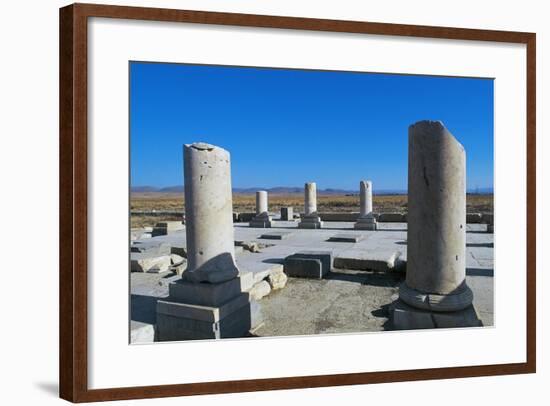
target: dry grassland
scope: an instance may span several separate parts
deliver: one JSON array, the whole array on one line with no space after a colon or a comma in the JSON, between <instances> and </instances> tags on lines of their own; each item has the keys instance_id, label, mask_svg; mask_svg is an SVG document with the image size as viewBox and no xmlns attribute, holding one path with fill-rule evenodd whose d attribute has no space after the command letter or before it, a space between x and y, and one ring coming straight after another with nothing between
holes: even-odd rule
<instances>
[{"instance_id":1,"label":"dry grassland","mask_svg":"<svg viewBox=\"0 0 550 406\"><path fill-rule=\"evenodd\" d=\"M183 211L184 207L184 199L183 194L171 193L132 193L131 198L131 211L150 211L154 210ZM319 195L318 200L318 212L359 212L359 197L343 195ZM407 212L407 195L374 195L373 200L374 211L379 213L388 212ZM281 207L292 206L295 212L303 211L304 196L300 194L291 194L285 195L269 194L269 211L274 212L279 212ZM493 195L467 195L467 212L493 212ZM253 212L255 208L255 195L234 194L233 199L233 207L235 212ZM132 227L153 226L157 221L168 220L180 220L178 216L169 217L151 216L131 216Z\"/></svg>"}]
</instances>

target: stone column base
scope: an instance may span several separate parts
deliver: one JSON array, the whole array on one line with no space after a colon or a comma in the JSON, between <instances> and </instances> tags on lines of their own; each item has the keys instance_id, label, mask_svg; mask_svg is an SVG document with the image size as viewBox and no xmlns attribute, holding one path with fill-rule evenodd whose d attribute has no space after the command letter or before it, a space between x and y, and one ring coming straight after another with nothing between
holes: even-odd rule
<instances>
[{"instance_id":1,"label":"stone column base","mask_svg":"<svg viewBox=\"0 0 550 406\"><path fill-rule=\"evenodd\" d=\"M220 306L201 306L175 302L168 300L158 300L157 305L157 341L173 341L188 340L234 338L249 336L249 331L258 327L262 320L260 305L255 301L250 299L248 293L243 293L239 296Z\"/></svg>"},{"instance_id":2,"label":"stone column base","mask_svg":"<svg viewBox=\"0 0 550 406\"><path fill-rule=\"evenodd\" d=\"M272 216L258 215L257 216L253 217L251 221L249 223L249 227L258 228L271 228L272 226Z\"/></svg>"},{"instance_id":3,"label":"stone column base","mask_svg":"<svg viewBox=\"0 0 550 406\"><path fill-rule=\"evenodd\" d=\"M180 280L173 282L169 285L169 295L166 299L157 301L157 341L171 341L244 337L248 335L250 330L256 328L262 321L260 306L252 299L247 291L252 287L253 281L252 274L246 274L230 280L219 283L199 283Z\"/></svg>"},{"instance_id":4,"label":"stone column base","mask_svg":"<svg viewBox=\"0 0 550 406\"><path fill-rule=\"evenodd\" d=\"M298 224L298 228L307 229L320 229L323 227L323 223L318 215L313 215L315 216L306 216L302 217L300 223Z\"/></svg>"},{"instance_id":5,"label":"stone column base","mask_svg":"<svg viewBox=\"0 0 550 406\"><path fill-rule=\"evenodd\" d=\"M482 327L483 325L473 305L470 305L463 310L450 312L438 312L418 309L409 305L399 299L390 305L390 313L394 330L400 330L424 329L445 328L472 327Z\"/></svg>"},{"instance_id":6,"label":"stone column base","mask_svg":"<svg viewBox=\"0 0 550 406\"><path fill-rule=\"evenodd\" d=\"M374 231L377 230L377 223L376 219L372 216L368 216L366 217L359 217L357 221L354 226L355 229L366 230Z\"/></svg>"},{"instance_id":7,"label":"stone column base","mask_svg":"<svg viewBox=\"0 0 550 406\"><path fill-rule=\"evenodd\" d=\"M409 305L419 309L440 312L447 312L463 310L472 304L473 298L473 293L469 287L464 283L462 287L456 293L444 295L431 293L424 293L411 288L404 281L399 288L399 298Z\"/></svg>"}]
</instances>

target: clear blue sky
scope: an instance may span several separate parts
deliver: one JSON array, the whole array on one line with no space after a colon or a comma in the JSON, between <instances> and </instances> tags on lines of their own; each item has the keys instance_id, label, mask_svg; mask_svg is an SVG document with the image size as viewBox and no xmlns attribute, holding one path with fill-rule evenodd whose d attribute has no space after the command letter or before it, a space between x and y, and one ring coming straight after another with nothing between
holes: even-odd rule
<instances>
[{"instance_id":1,"label":"clear blue sky","mask_svg":"<svg viewBox=\"0 0 550 406\"><path fill-rule=\"evenodd\" d=\"M182 144L202 141L221 146L231 152L233 187L251 187L302 186L305 181L316 181L319 189L336 188L356 190L361 179L371 179L375 190L390 189L407 190L407 130L409 125L422 119L441 120L465 147L467 154L467 181L469 189L493 187L493 79L483 79L253 68L131 62L130 67L130 128L131 186L164 186L183 185Z\"/></svg>"}]
</instances>

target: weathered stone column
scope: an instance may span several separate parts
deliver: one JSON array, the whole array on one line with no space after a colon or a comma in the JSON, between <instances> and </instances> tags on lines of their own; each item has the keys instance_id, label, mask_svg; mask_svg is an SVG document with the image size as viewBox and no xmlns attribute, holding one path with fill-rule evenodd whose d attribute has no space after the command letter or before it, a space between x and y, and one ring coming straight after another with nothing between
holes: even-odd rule
<instances>
[{"instance_id":1,"label":"weathered stone column","mask_svg":"<svg viewBox=\"0 0 550 406\"><path fill-rule=\"evenodd\" d=\"M407 267L406 280L400 287L399 297L407 306L398 306L394 312L394 325L398 328L429 328L479 325L479 321L472 306L473 295L465 280L466 230L466 158L464 148L439 121L421 121L409 127L408 209Z\"/></svg>"},{"instance_id":2,"label":"weathered stone column","mask_svg":"<svg viewBox=\"0 0 550 406\"><path fill-rule=\"evenodd\" d=\"M250 222L248 226L258 228L271 228L272 224L272 218L268 212L268 191L256 191L256 215Z\"/></svg>"},{"instance_id":3,"label":"weathered stone column","mask_svg":"<svg viewBox=\"0 0 550 406\"><path fill-rule=\"evenodd\" d=\"M354 227L356 229L373 230L377 230L377 224L372 211L373 206L372 203L372 181L360 181L360 216L357 221Z\"/></svg>"},{"instance_id":4,"label":"weathered stone column","mask_svg":"<svg viewBox=\"0 0 550 406\"><path fill-rule=\"evenodd\" d=\"M232 214L232 192L229 153L220 148L202 142L184 146L184 164L185 198L187 253L188 267L186 273L186 279L198 282L206 281L214 283L236 278L238 271L234 262L234 234Z\"/></svg>"},{"instance_id":5,"label":"weathered stone column","mask_svg":"<svg viewBox=\"0 0 550 406\"><path fill-rule=\"evenodd\" d=\"M251 277L240 276L234 257L234 241L230 160L229 153L221 148L206 143L196 143L184 146L185 208L186 220L187 268L182 275L181 279L169 285L169 298L157 302L157 340L164 341L209 338L237 337L245 335L254 325L255 306L246 291L250 289L253 281Z\"/></svg>"},{"instance_id":6,"label":"weathered stone column","mask_svg":"<svg viewBox=\"0 0 550 406\"><path fill-rule=\"evenodd\" d=\"M268 211L268 192L266 191L257 191L256 194L256 215L269 212Z\"/></svg>"},{"instance_id":7,"label":"weathered stone column","mask_svg":"<svg viewBox=\"0 0 550 406\"><path fill-rule=\"evenodd\" d=\"M317 198L316 183L311 182L305 184L305 215L308 216L313 214L317 212Z\"/></svg>"},{"instance_id":8,"label":"weathered stone column","mask_svg":"<svg viewBox=\"0 0 550 406\"><path fill-rule=\"evenodd\" d=\"M317 211L317 194L316 183L310 182L305 184L304 190L305 194L304 205L305 213L298 225L299 228L315 229L322 228L322 222L319 217Z\"/></svg>"}]
</instances>

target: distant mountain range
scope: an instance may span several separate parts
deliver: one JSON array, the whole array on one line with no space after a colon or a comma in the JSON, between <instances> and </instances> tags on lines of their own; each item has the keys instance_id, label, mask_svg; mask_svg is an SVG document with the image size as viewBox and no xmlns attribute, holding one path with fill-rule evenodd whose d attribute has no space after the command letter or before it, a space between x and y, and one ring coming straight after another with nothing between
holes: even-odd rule
<instances>
[{"instance_id":1,"label":"distant mountain range","mask_svg":"<svg viewBox=\"0 0 550 406\"><path fill-rule=\"evenodd\" d=\"M253 194L259 190L264 190L271 194L304 194L304 187L277 187L269 188L253 187L251 188L233 188L233 193L242 194ZM162 187L162 188L151 186L137 186L131 187L131 193L184 193L184 185L177 185L179 186ZM326 189L318 189L318 194L323 195L357 195L359 190L351 190L328 188ZM407 190L389 189L383 189L379 190L375 190L373 194L406 194ZM477 188L475 189L468 190L468 193L485 194L493 194L493 188Z\"/></svg>"}]
</instances>

